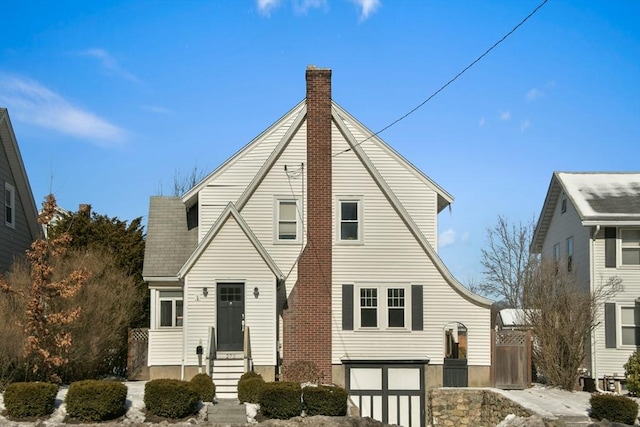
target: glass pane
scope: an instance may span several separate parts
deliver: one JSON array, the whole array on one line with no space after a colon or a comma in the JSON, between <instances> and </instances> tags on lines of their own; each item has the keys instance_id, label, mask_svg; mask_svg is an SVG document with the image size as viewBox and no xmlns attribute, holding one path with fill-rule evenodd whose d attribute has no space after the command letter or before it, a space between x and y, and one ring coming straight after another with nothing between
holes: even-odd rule
<instances>
[{"instance_id":1,"label":"glass pane","mask_svg":"<svg viewBox=\"0 0 640 427\"><path fill-rule=\"evenodd\" d=\"M296 222L280 222L279 227L279 239L294 240L296 239Z\"/></svg>"},{"instance_id":2,"label":"glass pane","mask_svg":"<svg viewBox=\"0 0 640 427\"><path fill-rule=\"evenodd\" d=\"M640 340L638 336L640 333L640 328L634 327L622 327L622 345L640 345Z\"/></svg>"},{"instance_id":3,"label":"glass pane","mask_svg":"<svg viewBox=\"0 0 640 427\"><path fill-rule=\"evenodd\" d=\"M177 300L179 301L175 301L176 309L176 319L175 326L183 326L183 301L181 300Z\"/></svg>"},{"instance_id":4,"label":"glass pane","mask_svg":"<svg viewBox=\"0 0 640 427\"><path fill-rule=\"evenodd\" d=\"M640 325L640 308L628 307L621 307L621 324L626 325Z\"/></svg>"},{"instance_id":5,"label":"glass pane","mask_svg":"<svg viewBox=\"0 0 640 427\"><path fill-rule=\"evenodd\" d=\"M342 222L341 225L341 240L358 240L358 222L346 223Z\"/></svg>"},{"instance_id":6,"label":"glass pane","mask_svg":"<svg viewBox=\"0 0 640 427\"><path fill-rule=\"evenodd\" d=\"M361 327L377 327L377 308L361 308Z\"/></svg>"},{"instance_id":7,"label":"glass pane","mask_svg":"<svg viewBox=\"0 0 640 427\"><path fill-rule=\"evenodd\" d=\"M621 238L623 247L640 247L640 230L621 230Z\"/></svg>"},{"instance_id":8,"label":"glass pane","mask_svg":"<svg viewBox=\"0 0 640 427\"><path fill-rule=\"evenodd\" d=\"M358 221L358 202L341 202L341 220L347 220Z\"/></svg>"},{"instance_id":9,"label":"glass pane","mask_svg":"<svg viewBox=\"0 0 640 427\"><path fill-rule=\"evenodd\" d=\"M623 248L622 251L622 265L640 265L640 248L635 249Z\"/></svg>"},{"instance_id":10,"label":"glass pane","mask_svg":"<svg viewBox=\"0 0 640 427\"><path fill-rule=\"evenodd\" d=\"M160 326L171 326L173 325L172 320L172 301L168 300L169 301L161 301L161 309Z\"/></svg>"},{"instance_id":11,"label":"glass pane","mask_svg":"<svg viewBox=\"0 0 640 427\"><path fill-rule=\"evenodd\" d=\"M388 317L388 327L404 327L404 309L389 308Z\"/></svg>"},{"instance_id":12,"label":"glass pane","mask_svg":"<svg viewBox=\"0 0 640 427\"><path fill-rule=\"evenodd\" d=\"M285 202L280 202L279 215L279 221L296 221L296 203L293 201L289 201Z\"/></svg>"}]
</instances>

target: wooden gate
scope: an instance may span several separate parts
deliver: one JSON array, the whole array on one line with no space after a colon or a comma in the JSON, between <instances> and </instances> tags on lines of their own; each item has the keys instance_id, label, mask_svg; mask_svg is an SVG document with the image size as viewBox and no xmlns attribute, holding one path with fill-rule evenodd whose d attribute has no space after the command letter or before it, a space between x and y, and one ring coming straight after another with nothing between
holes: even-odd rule
<instances>
[{"instance_id":1,"label":"wooden gate","mask_svg":"<svg viewBox=\"0 0 640 427\"><path fill-rule=\"evenodd\" d=\"M127 378L130 380L149 380L149 375L147 363L148 347L148 328L139 328L137 329L130 329L128 335L128 350L127 373Z\"/></svg>"},{"instance_id":2,"label":"wooden gate","mask_svg":"<svg viewBox=\"0 0 640 427\"><path fill-rule=\"evenodd\" d=\"M468 370L467 359L462 359L444 358L443 375L443 387L468 387Z\"/></svg>"},{"instance_id":3,"label":"wooden gate","mask_svg":"<svg viewBox=\"0 0 640 427\"><path fill-rule=\"evenodd\" d=\"M531 383L531 335L530 331L511 331L504 330L500 331L492 331L492 341L493 345L492 358L492 369L494 386L503 389L522 389L529 388Z\"/></svg>"}]
</instances>

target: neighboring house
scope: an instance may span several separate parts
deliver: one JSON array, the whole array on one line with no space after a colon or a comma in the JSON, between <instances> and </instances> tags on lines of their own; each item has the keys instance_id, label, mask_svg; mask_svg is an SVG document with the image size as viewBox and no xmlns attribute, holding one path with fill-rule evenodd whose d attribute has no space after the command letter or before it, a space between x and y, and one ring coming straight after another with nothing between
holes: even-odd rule
<instances>
[{"instance_id":1,"label":"neighboring house","mask_svg":"<svg viewBox=\"0 0 640 427\"><path fill-rule=\"evenodd\" d=\"M573 270L584 291L591 291L616 276L621 279L624 290L599 307L599 323L592 334L585 367L596 380L611 377L620 380L624 378L624 364L632 353L640 348L640 173L577 173L557 172L553 174L531 245L532 251L557 262L564 268Z\"/></svg>"},{"instance_id":2,"label":"neighboring house","mask_svg":"<svg viewBox=\"0 0 640 427\"><path fill-rule=\"evenodd\" d=\"M443 384L448 341L462 338L470 386L487 386L490 382L490 301L471 293L452 276L437 254L437 214L452 203L451 196L331 100L331 69L307 68L307 98L205 178L183 197L151 197L143 275L151 290L151 323L149 333L148 365L151 378L168 377L189 378L198 372L198 350L202 348L204 369L213 373L219 395L233 394L238 375L224 379L220 371L237 369L241 372L250 364L268 380L278 378L280 365L286 367L296 361L312 361L324 374L324 381L345 385L364 415L395 422L400 415L403 425L424 425L425 389Z\"/></svg>"},{"instance_id":3,"label":"neighboring house","mask_svg":"<svg viewBox=\"0 0 640 427\"><path fill-rule=\"evenodd\" d=\"M1 199L2 211L0 222L0 275L8 271L15 258L23 256L34 240L41 237L42 229L37 220L37 211L29 182L8 113L7 108L0 108L0 186L3 190Z\"/></svg>"}]
</instances>

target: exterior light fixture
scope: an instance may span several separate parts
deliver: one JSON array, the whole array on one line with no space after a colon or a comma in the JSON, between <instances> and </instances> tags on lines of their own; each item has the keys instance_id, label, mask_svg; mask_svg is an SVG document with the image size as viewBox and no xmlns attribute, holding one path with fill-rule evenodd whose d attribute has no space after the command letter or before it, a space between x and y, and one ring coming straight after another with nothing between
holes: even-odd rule
<instances>
[{"instance_id":1,"label":"exterior light fixture","mask_svg":"<svg viewBox=\"0 0 640 427\"><path fill-rule=\"evenodd\" d=\"M258 287L254 287L253 294L256 299L259 297L259 289Z\"/></svg>"},{"instance_id":2,"label":"exterior light fixture","mask_svg":"<svg viewBox=\"0 0 640 427\"><path fill-rule=\"evenodd\" d=\"M208 289L207 287L203 287L202 292L203 296L206 297L208 296Z\"/></svg>"}]
</instances>

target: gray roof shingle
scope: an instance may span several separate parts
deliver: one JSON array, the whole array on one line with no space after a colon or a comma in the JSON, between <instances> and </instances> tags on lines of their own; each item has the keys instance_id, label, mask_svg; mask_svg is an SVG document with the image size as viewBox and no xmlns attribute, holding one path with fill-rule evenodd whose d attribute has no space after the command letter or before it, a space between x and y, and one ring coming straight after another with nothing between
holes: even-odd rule
<instances>
[{"instance_id":1,"label":"gray roof shingle","mask_svg":"<svg viewBox=\"0 0 640 427\"><path fill-rule=\"evenodd\" d=\"M147 278L156 277L176 277L177 273L192 253L197 245L197 226L189 229L187 221L187 212L181 198L177 197L154 196L150 198L150 203L147 227L147 235L143 271L143 277Z\"/></svg>"}]
</instances>

